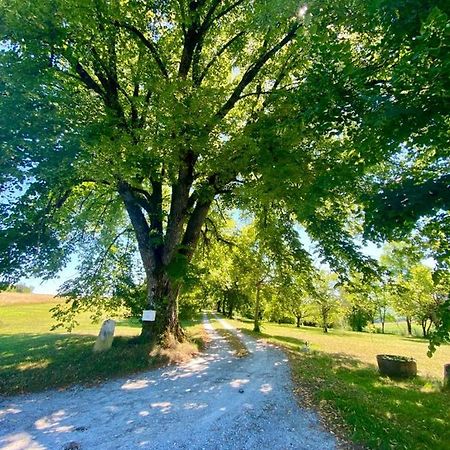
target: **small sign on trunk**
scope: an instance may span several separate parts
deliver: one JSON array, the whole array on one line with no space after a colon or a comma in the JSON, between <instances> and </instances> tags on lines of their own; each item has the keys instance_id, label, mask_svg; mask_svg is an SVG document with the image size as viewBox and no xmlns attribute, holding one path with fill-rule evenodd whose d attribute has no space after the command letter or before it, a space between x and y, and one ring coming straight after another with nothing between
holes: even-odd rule
<instances>
[{"instance_id":1,"label":"small sign on trunk","mask_svg":"<svg viewBox=\"0 0 450 450\"><path fill-rule=\"evenodd\" d=\"M154 310L144 310L143 313L142 317L142 321L155 321L156 311Z\"/></svg>"}]
</instances>

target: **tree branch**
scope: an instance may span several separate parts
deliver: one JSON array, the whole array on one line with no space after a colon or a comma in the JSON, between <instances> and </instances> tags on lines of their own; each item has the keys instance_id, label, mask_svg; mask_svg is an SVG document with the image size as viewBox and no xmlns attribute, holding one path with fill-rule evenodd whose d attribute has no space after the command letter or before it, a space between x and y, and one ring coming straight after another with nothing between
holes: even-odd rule
<instances>
[{"instance_id":1,"label":"tree branch","mask_svg":"<svg viewBox=\"0 0 450 450\"><path fill-rule=\"evenodd\" d=\"M228 7L219 12L211 21L212 22L216 21L223 17L233 10L238 6L246 1L247 0L237 0L236 2L232 4Z\"/></svg>"},{"instance_id":2,"label":"tree branch","mask_svg":"<svg viewBox=\"0 0 450 450\"><path fill-rule=\"evenodd\" d=\"M245 31L241 31L220 48L217 53L213 56L211 60L206 66L196 80L195 78L194 80L194 84L195 82L196 86L200 86L201 83L207 74L209 70L221 55L237 40L245 34Z\"/></svg>"},{"instance_id":3,"label":"tree branch","mask_svg":"<svg viewBox=\"0 0 450 450\"><path fill-rule=\"evenodd\" d=\"M94 80L84 68L79 61L75 61L75 69L81 80L85 85L88 89L92 90L102 97L104 100L105 96L105 92L102 89Z\"/></svg>"},{"instance_id":4,"label":"tree branch","mask_svg":"<svg viewBox=\"0 0 450 450\"><path fill-rule=\"evenodd\" d=\"M197 243L199 239L202 227L205 221L214 197L206 198L207 199L198 200L186 226L186 230L182 239L180 253L186 256L189 261L192 257Z\"/></svg>"},{"instance_id":5,"label":"tree branch","mask_svg":"<svg viewBox=\"0 0 450 450\"><path fill-rule=\"evenodd\" d=\"M223 119L234 106L239 99L244 89L251 83L268 60L272 58L275 54L294 38L295 34L302 24L297 23L291 27L291 28L284 38L275 45L269 50L260 56L257 61L250 66L247 70L229 98L221 108L217 112L215 116L216 121Z\"/></svg>"},{"instance_id":6,"label":"tree branch","mask_svg":"<svg viewBox=\"0 0 450 450\"><path fill-rule=\"evenodd\" d=\"M161 73L165 78L169 78L169 74L165 65L160 56L156 46L153 42L146 38L144 34L138 29L135 26L117 21L114 21L113 24L119 27L124 28L129 31L133 34L140 39L140 40L150 51Z\"/></svg>"},{"instance_id":7,"label":"tree branch","mask_svg":"<svg viewBox=\"0 0 450 450\"><path fill-rule=\"evenodd\" d=\"M167 227L166 233L164 255L163 260L166 265L169 262L177 245L179 244L183 225L185 220L189 202L189 194L194 178L194 167L197 160L197 156L192 151L188 151L181 164L179 171L177 180L172 187L171 203Z\"/></svg>"},{"instance_id":8,"label":"tree branch","mask_svg":"<svg viewBox=\"0 0 450 450\"><path fill-rule=\"evenodd\" d=\"M150 239L150 229L141 208L137 202L128 183L124 182L120 182L118 185L118 192L122 199L133 227L138 242L138 246L147 276L153 276L153 272L155 267L155 256L152 249Z\"/></svg>"}]
</instances>

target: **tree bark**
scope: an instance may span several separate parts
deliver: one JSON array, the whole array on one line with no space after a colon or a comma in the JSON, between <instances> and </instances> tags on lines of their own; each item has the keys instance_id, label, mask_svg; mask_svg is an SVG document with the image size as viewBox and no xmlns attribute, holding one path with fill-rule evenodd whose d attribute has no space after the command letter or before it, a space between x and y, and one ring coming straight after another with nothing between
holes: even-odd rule
<instances>
[{"instance_id":1,"label":"tree bark","mask_svg":"<svg viewBox=\"0 0 450 450\"><path fill-rule=\"evenodd\" d=\"M156 311L155 321L151 322L143 322L142 329L140 337L143 341L152 343L163 342L170 335L180 342L184 340L184 333L179 323L178 316L178 297L180 285L172 283L166 275L162 274L160 276L151 280L147 279L148 299L149 301L148 308Z\"/></svg>"},{"instance_id":2,"label":"tree bark","mask_svg":"<svg viewBox=\"0 0 450 450\"><path fill-rule=\"evenodd\" d=\"M386 307L382 307L381 309L380 307L380 319L382 328L381 329L383 335L385 332L385 327L386 311Z\"/></svg>"},{"instance_id":3,"label":"tree bark","mask_svg":"<svg viewBox=\"0 0 450 450\"><path fill-rule=\"evenodd\" d=\"M260 333L260 325L259 321L260 307L260 287L259 282L256 287L255 311L254 320L254 327L253 331L259 333Z\"/></svg>"},{"instance_id":4,"label":"tree bark","mask_svg":"<svg viewBox=\"0 0 450 450\"><path fill-rule=\"evenodd\" d=\"M296 318L296 327L299 328L300 328L301 320L302 316L301 315L297 315Z\"/></svg>"},{"instance_id":5,"label":"tree bark","mask_svg":"<svg viewBox=\"0 0 450 450\"><path fill-rule=\"evenodd\" d=\"M412 336L412 321L410 317L408 316L407 315L406 319L408 335Z\"/></svg>"}]
</instances>

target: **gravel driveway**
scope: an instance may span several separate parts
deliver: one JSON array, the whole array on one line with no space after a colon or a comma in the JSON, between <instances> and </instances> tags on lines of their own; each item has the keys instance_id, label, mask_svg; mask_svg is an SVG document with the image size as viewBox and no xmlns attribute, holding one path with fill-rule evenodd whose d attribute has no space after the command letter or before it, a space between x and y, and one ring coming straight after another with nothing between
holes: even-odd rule
<instances>
[{"instance_id":1,"label":"gravel driveway","mask_svg":"<svg viewBox=\"0 0 450 450\"><path fill-rule=\"evenodd\" d=\"M55 391L0 399L0 449L16 450L47 449L62 449L72 442L72 449L193 449L271 449L333 449L337 445L334 437L322 429L315 414L298 406L293 395L287 360L282 351L241 335L251 354L245 358L236 358L223 340L213 330L205 317L205 326L212 336L212 342L205 353L185 364L163 368L127 378L111 381L93 388L75 387L61 392Z\"/></svg>"}]
</instances>

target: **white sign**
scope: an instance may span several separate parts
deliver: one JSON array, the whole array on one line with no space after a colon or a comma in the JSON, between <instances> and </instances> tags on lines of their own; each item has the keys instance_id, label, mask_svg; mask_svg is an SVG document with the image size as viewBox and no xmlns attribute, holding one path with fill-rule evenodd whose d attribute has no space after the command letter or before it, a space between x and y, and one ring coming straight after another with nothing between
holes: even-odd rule
<instances>
[{"instance_id":1,"label":"white sign","mask_svg":"<svg viewBox=\"0 0 450 450\"><path fill-rule=\"evenodd\" d=\"M154 310L145 310L143 311L142 320L145 321L155 321L156 311Z\"/></svg>"}]
</instances>

